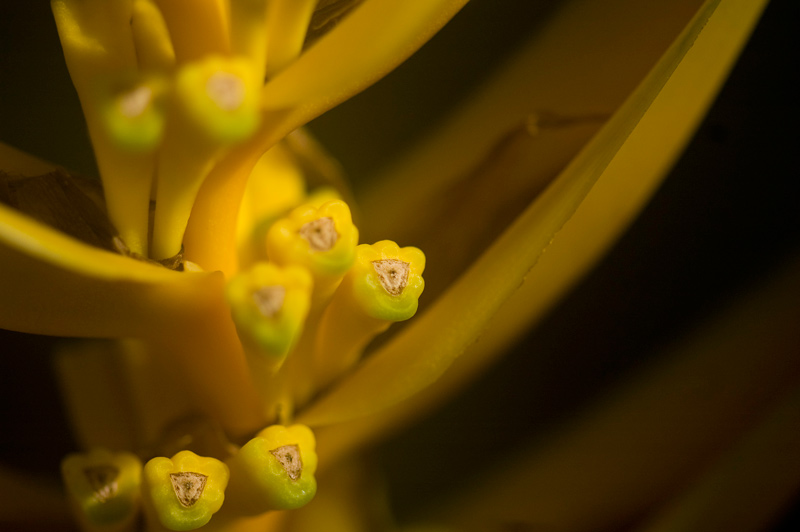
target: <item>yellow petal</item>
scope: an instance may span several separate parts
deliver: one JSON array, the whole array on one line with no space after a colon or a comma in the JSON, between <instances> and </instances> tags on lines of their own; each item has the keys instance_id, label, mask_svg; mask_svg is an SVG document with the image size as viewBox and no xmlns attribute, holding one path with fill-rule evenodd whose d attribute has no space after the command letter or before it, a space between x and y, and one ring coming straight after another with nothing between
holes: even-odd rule
<instances>
[{"instance_id":1,"label":"yellow petal","mask_svg":"<svg viewBox=\"0 0 800 532\"><path fill-rule=\"evenodd\" d=\"M598 178L616 182L619 190L625 190L629 180L657 179L664 174L687 140L706 110L747 38L764 5L740 0L722 2L718 12L716 2L706 4L643 82L602 130L556 180L474 266L427 313L416 320L388 346L374 354L364 365L301 416L302 422L312 426L339 422L378 411L408 397L434 382L465 349L477 339L490 319L521 284L544 250L573 214ZM656 158L655 166L637 166L652 156Z\"/></svg>"}]
</instances>

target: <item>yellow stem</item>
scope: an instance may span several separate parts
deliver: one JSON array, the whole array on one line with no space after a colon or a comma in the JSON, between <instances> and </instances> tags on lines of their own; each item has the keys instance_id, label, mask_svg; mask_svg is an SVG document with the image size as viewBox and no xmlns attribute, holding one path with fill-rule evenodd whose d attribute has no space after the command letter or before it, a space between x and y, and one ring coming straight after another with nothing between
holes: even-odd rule
<instances>
[{"instance_id":1,"label":"yellow stem","mask_svg":"<svg viewBox=\"0 0 800 532\"><path fill-rule=\"evenodd\" d=\"M272 77L298 57L301 52L311 17L317 4L316 0L272 0L269 4L267 17L268 27L268 34L266 75Z\"/></svg>"}]
</instances>

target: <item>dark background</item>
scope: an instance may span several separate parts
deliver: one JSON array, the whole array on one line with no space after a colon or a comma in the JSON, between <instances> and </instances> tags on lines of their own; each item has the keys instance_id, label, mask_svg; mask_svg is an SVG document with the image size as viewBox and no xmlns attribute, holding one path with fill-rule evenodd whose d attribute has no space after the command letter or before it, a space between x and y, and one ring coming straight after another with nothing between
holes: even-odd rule
<instances>
[{"instance_id":1,"label":"dark background","mask_svg":"<svg viewBox=\"0 0 800 532\"><path fill-rule=\"evenodd\" d=\"M477 385L417 428L384 446L378 454L393 488L393 507L400 517L412 517L449 484L469 480L460 472L459 461L479 451L481 442L462 438L481 420L492 419L498 444L518 448L538 431L586 404L664 344L729 302L739 292L761 279L800 250L797 180L798 68L798 3L793 0L772 1L735 71L692 143L648 208L599 266L512 352ZM363 116L362 131L381 136L384 145L403 145L428 123L385 103L414 99L427 121L465 94L454 89L481 79L499 52L516 44L531 27L545 20L551 3L507 0L473 1L418 57L376 87L311 126L354 175L367 175L381 164L381 152L366 156L346 148L358 139L359 123L337 136L336 125L344 116ZM66 77L47 2L0 2L0 138L88 175L95 173L75 96ZM75 447L63 418L47 352L52 340L3 331L0 344L0 461L44 473L56 472L62 455ZM421 489L407 474L407 463L422 444L444 474ZM413 82L421 62L438 60L456 64L423 89ZM450 45L477 23L487 31L474 50L453 55ZM786 516L780 530L800 530L800 508ZM526 374L549 371L539 379L550 386L527 387ZM486 404L510 414L499 419L486 410ZM535 344L537 358L525 356ZM393 124L392 128L375 127L375 123ZM499 386L514 392L497 394ZM463 454L450 453L457 444Z\"/></svg>"}]
</instances>

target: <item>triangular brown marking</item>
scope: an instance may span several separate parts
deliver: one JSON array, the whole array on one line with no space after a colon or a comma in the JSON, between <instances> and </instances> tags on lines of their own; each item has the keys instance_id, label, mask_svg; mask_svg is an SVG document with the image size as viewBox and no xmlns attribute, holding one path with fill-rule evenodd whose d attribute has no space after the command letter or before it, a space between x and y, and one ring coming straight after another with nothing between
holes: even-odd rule
<instances>
[{"instance_id":1,"label":"triangular brown marking","mask_svg":"<svg viewBox=\"0 0 800 532\"><path fill-rule=\"evenodd\" d=\"M116 495L118 491L117 477L119 476L119 469L111 465L101 465L84 468L83 472L90 486L94 492L95 498L101 502L105 502Z\"/></svg>"},{"instance_id":2,"label":"triangular brown marking","mask_svg":"<svg viewBox=\"0 0 800 532\"><path fill-rule=\"evenodd\" d=\"M299 235L308 242L312 250L317 251L327 251L333 248L338 239L338 235L332 217L323 217L302 225L299 230Z\"/></svg>"},{"instance_id":3,"label":"triangular brown marking","mask_svg":"<svg viewBox=\"0 0 800 532\"><path fill-rule=\"evenodd\" d=\"M298 444L292 444L279 447L270 451L276 458L287 473L291 480L295 481L299 479L302 473L303 466Z\"/></svg>"},{"instance_id":4,"label":"triangular brown marking","mask_svg":"<svg viewBox=\"0 0 800 532\"><path fill-rule=\"evenodd\" d=\"M254 301L260 312L264 317L271 318L281 310L284 300L286 291L284 287L279 285L265 286L255 291L252 295Z\"/></svg>"},{"instance_id":5,"label":"triangular brown marking","mask_svg":"<svg viewBox=\"0 0 800 532\"><path fill-rule=\"evenodd\" d=\"M379 277L381 284L386 291L393 296L399 296L407 285L410 268L410 263L396 259L386 259L372 262L373 266Z\"/></svg>"},{"instance_id":6,"label":"triangular brown marking","mask_svg":"<svg viewBox=\"0 0 800 532\"><path fill-rule=\"evenodd\" d=\"M208 476L194 472L170 473L170 478L172 486L178 500L182 506L188 508L194 505L202 495Z\"/></svg>"}]
</instances>

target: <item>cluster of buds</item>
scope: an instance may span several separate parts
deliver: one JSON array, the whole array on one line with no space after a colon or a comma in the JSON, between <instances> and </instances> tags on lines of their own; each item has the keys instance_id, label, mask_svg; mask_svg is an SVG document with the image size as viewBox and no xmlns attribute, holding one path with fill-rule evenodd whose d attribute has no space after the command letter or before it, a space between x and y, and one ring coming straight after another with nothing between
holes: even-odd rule
<instances>
[{"instance_id":1,"label":"cluster of buds","mask_svg":"<svg viewBox=\"0 0 800 532\"><path fill-rule=\"evenodd\" d=\"M186 449L170 457L154 457L143 465L138 457L130 453L96 449L88 453L70 455L62 462L62 472L70 501L83 529L89 531L112 530L135 530L143 514L148 529L192 530L205 526L215 515L215 523L223 525L271 511L298 508L309 502L316 492L315 470L317 465L314 436L303 424L286 427L274 425L264 429L239 449L232 449L226 458L202 457Z\"/></svg>"}]
</instances>

